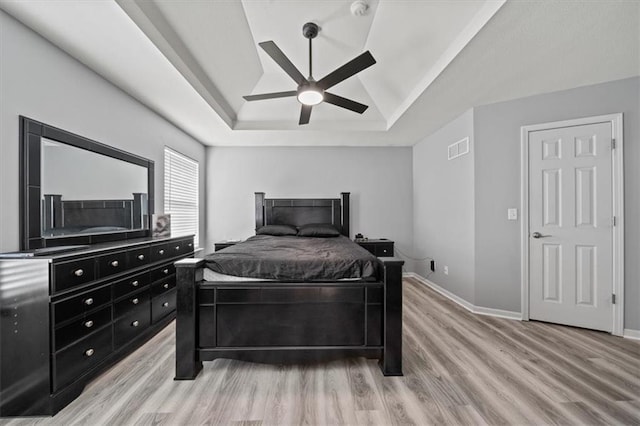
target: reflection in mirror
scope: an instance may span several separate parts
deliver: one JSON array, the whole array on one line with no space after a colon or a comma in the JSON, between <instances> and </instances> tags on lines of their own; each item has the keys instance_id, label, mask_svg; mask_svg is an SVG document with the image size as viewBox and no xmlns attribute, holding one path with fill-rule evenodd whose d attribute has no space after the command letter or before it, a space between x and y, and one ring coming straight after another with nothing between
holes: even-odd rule
<instances>
[{"instance_id":1,"label":"reflection in mirror","mask_svg":"<svg viewBox=\"0 0 640 426\"><path fill-rule=\"evenodd\" d=\"M42 238L74 234L90 234L147 228L148 200L148 168L52 140L41 138L41 145Z\"/></svg>"}]
</instances>

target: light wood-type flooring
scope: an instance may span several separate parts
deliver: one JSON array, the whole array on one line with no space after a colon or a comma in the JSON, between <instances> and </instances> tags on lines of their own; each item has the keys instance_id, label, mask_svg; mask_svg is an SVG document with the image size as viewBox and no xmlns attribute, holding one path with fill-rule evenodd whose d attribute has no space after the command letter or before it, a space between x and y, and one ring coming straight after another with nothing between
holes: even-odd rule
<instances>
[{"instance_id":1,"label":"light wood-type flooring","mask_svg":"<svg viewBox=\"0 0 640 426\"><path fill-rule=\"evenodd\" d=\"M231 425L336 424L640 424L640 343L598 332L536 322L522 322L472 314L411 278L404 278L404 377L383 378L374 360L352 359L317 365L277 366L222 360L206 363L199 377L193 381L174 381L174 324L169 326L144 346L90 384L82 395L53 418L41 418L2 420L0 424L13 425L43 424L134 425L227 424Z\"/></svg>"}]
</instances>

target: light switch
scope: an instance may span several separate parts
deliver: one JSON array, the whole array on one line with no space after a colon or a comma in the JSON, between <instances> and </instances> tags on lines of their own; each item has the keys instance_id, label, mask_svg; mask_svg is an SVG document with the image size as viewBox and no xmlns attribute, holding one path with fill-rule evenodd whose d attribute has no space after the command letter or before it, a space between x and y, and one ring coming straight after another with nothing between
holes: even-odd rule
<instances>
[{"instance_id":1,"label":"light switch","mask_svg":"<svg viewBox=\"0 0 640 426\"><path fill-rule=\"evenodd\" d=\"M517 208L509 208L508 211L508 220L517 220L518 218L518 212Z\"/></svg>"}]
</instances>

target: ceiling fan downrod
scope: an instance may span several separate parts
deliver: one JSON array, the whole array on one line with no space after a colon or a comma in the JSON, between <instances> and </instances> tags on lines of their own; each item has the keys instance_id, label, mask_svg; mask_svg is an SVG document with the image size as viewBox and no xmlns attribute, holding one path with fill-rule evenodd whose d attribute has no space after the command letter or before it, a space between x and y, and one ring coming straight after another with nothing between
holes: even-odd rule
<instances>
[{"instance_id":1,"label":"ceiling fan downrod","mask_svg":"<svg viewBox=\"0 0 640 426\"><path fill-rule=\"evenodd\" d=\"M303 36L309 40L309 74L308 81L314 81L312 74L312 39L316 37L319 31L319 28L317 24L310 22L303 24Z\"/></svg>"}]
</instances>

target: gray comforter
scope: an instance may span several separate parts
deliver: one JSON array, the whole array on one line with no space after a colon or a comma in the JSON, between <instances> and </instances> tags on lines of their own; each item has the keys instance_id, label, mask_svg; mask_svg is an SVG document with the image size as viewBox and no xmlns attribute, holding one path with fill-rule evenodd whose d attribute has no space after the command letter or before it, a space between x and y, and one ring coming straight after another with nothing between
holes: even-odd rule
<instances>
[{"instance_id":1,"label":"gray comforter","mask_svg":"<svg viewBox=\"0 0 640 426\"><path fill-rule=\"evenodd\" d=\"M206 256L206 266L212 270L224 274L251 278L272 279L280 281L302 281L336 280L347 278L375 279L378 262L375 256L346 237L342 236L331 238L314 238L291 236L280 236L256 235L242 242Z\"/></svg>"}]
</instances>

